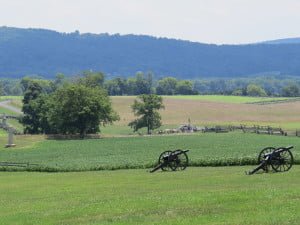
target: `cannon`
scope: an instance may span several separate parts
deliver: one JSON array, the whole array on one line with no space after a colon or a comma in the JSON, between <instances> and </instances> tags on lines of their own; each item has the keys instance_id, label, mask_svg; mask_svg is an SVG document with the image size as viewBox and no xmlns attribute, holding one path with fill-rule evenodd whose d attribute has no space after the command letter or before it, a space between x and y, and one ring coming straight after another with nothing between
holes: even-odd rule
<instances>
[{"instance_id":1,"label":"cannon","mask_svg":"<svg viewBox=\"0 0 300 225\"><path fill-rule=\"evenodd\" d=\"M262 170L266 172L272 171L277 172L284 172L290 170L294 162L293 154L291 153L290 149L294 148L292 147L294 146L289 146L287 147L281 147L277 148L271 147L264 148L260 153L258 157L258 163L259 165L254 169L252 171L246 172L246 174L251 175L255 173L260 170Z\"/></svg>"},{"instance_id":2,"label":"cannon","mask_svg":"<svg viewBox=\"0 0 300 225\"><path fill-rule=\"evenodd\" d=\"M162 152L159 157L158 161L158 165L149 172L152 173L160 169L164 171L168 171L185 170L188 165L188 159L187 152L190 150L183 150L177 149L179 150L170 151L170 150Z\"/></svg>"}]
</instances>

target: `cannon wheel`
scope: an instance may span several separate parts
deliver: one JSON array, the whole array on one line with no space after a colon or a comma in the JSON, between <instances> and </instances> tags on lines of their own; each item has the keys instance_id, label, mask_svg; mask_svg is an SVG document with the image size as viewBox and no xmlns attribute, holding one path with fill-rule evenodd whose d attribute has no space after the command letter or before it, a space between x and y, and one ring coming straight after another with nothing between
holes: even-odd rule
<instances>
[{"instance_id":1,"label":"cannon wheel","mask_svg":"<svg viewBox=\"0 0 300 225\"><path fill-rule=\"evenodd\" d=\"M273 152L276 149L273 147L267 147L262 150L261 151L258 157L258 164L261 164L263 162L265 154ZM263 170L267 172L270 170L270 165L266 164L266 166L262 167Z\"/></svg>"},{"instance_id":2,"label":"cannon wheel","mask_svg":"<svg viewBox=\"0 0 300 225\"><path fill-rule=\"evenodd\" d=\"M292 166L294 161L293 156L290 150L288 149L285 150L279 153L273 157L272 157L271 161L271 165L274 171L275 170L277 172L284 172L289 170Z\"/></svg>"},{"instance_id":3,"label":"cannon wheel","mask_svg":"<svg viewBox=\"0 0 300 225\"><path fill-rule=\"evenodd\" d=\"M188 165L188 160L189 162L187 154L184 151L180 150L176 150L172 153L177 153L178 155L170 162L170 166L173 171L178 170L185 170Z\"/></svg>"},{"instance_id":4,"label":"cannon wheel","mask_svg":"<svg viewBox=\"0 0 300 225\"><path fill-rule=\"evenodd\" d=\"M162 164L166 162L164 161L168 160L168 158L171 154L173 152L169 150L167 151L162 152L160 156L159 155L158 164ZM164 171L166 171L171 170L171 166L170 168L169 163L168 163L164 166L160 168Z\"/></svg>"}]
</instances>

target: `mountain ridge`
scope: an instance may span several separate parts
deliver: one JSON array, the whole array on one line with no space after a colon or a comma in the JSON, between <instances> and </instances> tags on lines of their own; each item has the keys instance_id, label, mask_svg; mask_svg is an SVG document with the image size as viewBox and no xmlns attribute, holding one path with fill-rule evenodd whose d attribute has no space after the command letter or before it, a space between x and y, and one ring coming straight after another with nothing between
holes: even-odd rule
<instances>
[{"instance_id":1,"label":"mountain ridge","mask_svg":"<svg viewBox=\"0 0 300 225\"><path fill-rule=\"evenodd\" d=\"M110 76L132 76L138 71L152 71L157 76L174 76L178 78L193 79L201 77L235 77L261 73L274 72L292 75L300 75L300 43L284 43L272 44L275 40L261 43L234 45L223 45L209 44L168 38L129 34L125 35L103 33L103 34L81 33L77 31L70 33L63 33L45 29L0 27L0 77L21 77L25 75L36 74L49 78L53 77L57 73L63 73L67 75L73 75L85 70L101 71Z\"/></svg>"}]
</instances>

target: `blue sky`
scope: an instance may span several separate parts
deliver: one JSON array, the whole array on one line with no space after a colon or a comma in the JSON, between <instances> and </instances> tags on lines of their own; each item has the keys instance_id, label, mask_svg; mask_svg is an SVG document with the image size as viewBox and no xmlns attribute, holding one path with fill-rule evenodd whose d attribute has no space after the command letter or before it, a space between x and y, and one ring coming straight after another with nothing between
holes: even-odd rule
<instances>
[{"instance_id":1,"label":"blue sky","mask_svg":"<svg viewBox=\"0 0 300 225\"><path fill-rule=\"evenodd\" d=\"M300 37L300 0L105 0L0 0L0 26L43 28L51 29L63 32L70 32L75 31L97 33L144 34L162 37L175 38L207 43L228 44L252 43L266 40L293 37Z\"/></svg>"}]
</instances>

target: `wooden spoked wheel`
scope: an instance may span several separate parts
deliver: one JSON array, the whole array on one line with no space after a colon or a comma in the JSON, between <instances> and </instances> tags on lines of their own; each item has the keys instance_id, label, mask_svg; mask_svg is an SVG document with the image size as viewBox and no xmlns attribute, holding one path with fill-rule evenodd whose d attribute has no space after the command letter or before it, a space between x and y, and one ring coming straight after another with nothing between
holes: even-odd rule
<instances>
[{"instance_id":1,"label":"wooden spoked wheel","mask_svg":"<svg viewBox=\"0 0 300 225\"><path fill-rule=\"evenodd\" d=\"M185 152L181 150L176 150L174 151L173 152L174 157L170 162L170 166L173 171L178 170L185 170L188 165L188 162L189 160L187 155L186 152Z\"/></svg>"},{"instance_id":2,"label":"wooden spoked wheel","mask_svg":"<svg viewBox=\"0 0 300 225\"><path fill-rule=\"evenodd\" d=\"M258 157L258 164L260 164L266 159L266 155L269 153L273 152L276 149L273 147L267 147L262 150L261 151ZM270 170L271 166L267 164L266 163L266 167L265 165L262 169L267 172Z\"/></svg>"},{"instance_id":3,"label":"wooden spoked wheel","mask_svg":"<svg viewBox=\"0 0 300 225\"><path fill-rule=\"evenodd\" d=\"M169 163L169 158L172 153L172 151L168 150L169 151L164 151L159 157L158 164L162 164L166 165L160 168L164 171L172 170L171 166L170 168L168 161Z\"/></svg>"},{"instance_id":4,"label":"wooden spoked wheel","mask_svg":"<svg viewBox=\"0 0 300 225\"><path fill-rule=\"evenodd\" d=\"M282 151L280 151L274 155L271 159L271 165L274 171L275 170L277 172L284 172L290 170L290 169L292 166L294 161L293 156L290 150L286 149Z\"/></svg>"}]
</instances>

